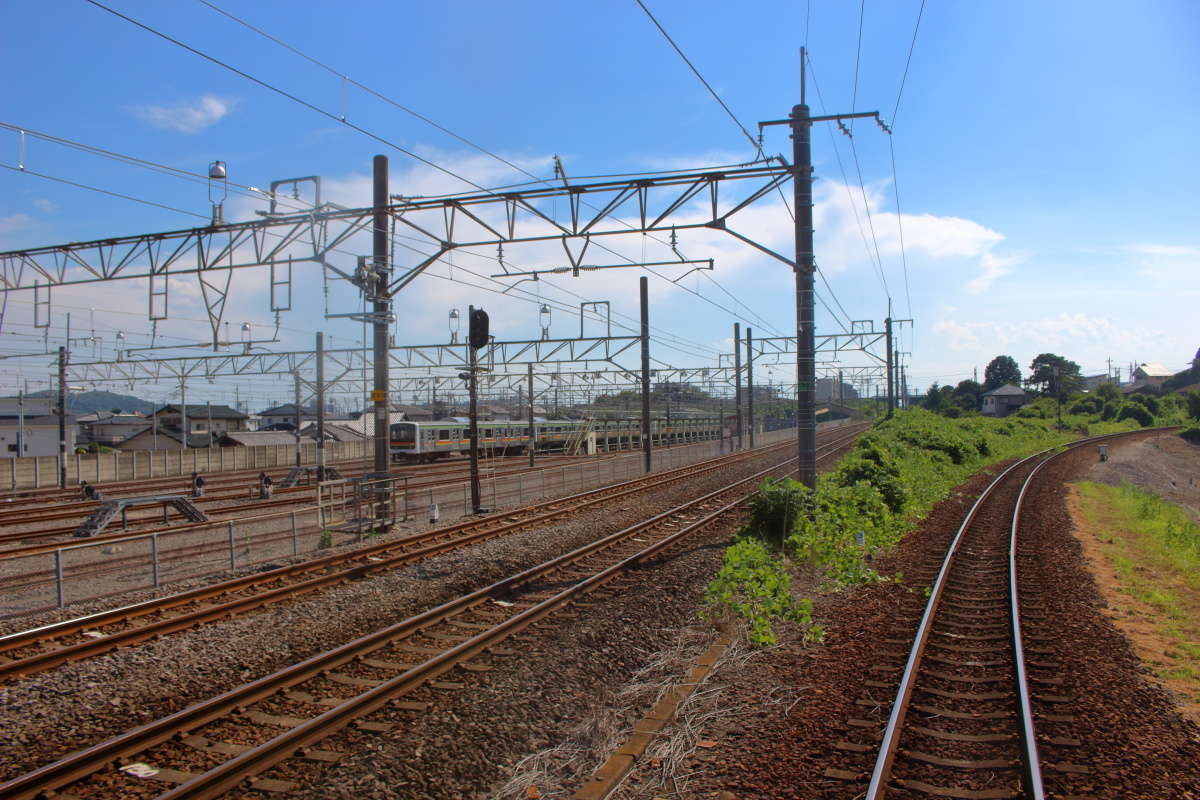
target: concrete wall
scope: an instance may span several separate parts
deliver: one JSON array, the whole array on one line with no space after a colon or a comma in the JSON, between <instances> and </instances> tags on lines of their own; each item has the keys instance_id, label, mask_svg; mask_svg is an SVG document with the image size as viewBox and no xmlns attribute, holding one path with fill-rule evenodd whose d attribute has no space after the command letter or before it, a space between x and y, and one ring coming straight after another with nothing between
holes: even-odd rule
<instances>
[{"instance_id":1,"label":"concrete wall","mask_svg":"<svg viewBox=\"0 0 1200 800\"><path fill-rule=\"evenodd\" d=\"M274 445L270 446L195 448L190 450L128 451L82 455L67 455L67 485L74 486L84 479L90 483L231 470L294 466L295 462L295 445ZM0 486L12 490L29 488L52 487L58 485L59 467L57 456L13 458L0 465ZM327 463L369 457L373 443L365 440L361 442L327 442L325 449ZM315 464L316 442L308 442L301 445L301 464Z\"/></svg>"}]
</instances>

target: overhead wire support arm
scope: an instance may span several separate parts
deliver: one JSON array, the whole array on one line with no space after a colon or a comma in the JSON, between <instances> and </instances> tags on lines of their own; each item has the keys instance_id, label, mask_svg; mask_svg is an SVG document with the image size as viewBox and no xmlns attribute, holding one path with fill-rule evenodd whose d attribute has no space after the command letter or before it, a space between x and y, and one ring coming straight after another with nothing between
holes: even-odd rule
<instances>
[{"instance_id":1,"label":"overhead wire support arm","mask_svg":"<svg viewBox=\"0 0 1200 800\"><path fill-rule=\"evenodd\" d=\"M697 269L714 269L714 259L690 259L663 261L651 261L620 264L590 265L583 264L561 267L499 273L491 274L491 278L518 277L532 276L535 280L539 275L572 273L577 274L582 271L589 271L624 268L689 265L700 265L690 270L685 275Z\"/></svg>"}]
</instances>

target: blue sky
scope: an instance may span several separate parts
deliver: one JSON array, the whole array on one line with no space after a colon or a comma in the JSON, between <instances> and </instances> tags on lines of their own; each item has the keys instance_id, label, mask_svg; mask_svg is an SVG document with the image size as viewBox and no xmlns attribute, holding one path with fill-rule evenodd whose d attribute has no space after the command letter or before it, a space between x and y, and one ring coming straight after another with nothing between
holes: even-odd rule
<instances>
[{"instance_id":1,"label":"blue sky","mask_svg":"<svg viewBox=\"0 0 1200 800\"><path fill-rule=\"evenodd\" d=\"M1200 236L1195 197L1200 170L1200 6L1190 2L951 2L927 0L894 126L895 184L886 136L862 121L854 129L862 186L845 136L815 129L818 262L850 318L882 320L890 293L896 316L915 320L901 335L912 387L962 380L997 354L1011 354L1024 369L1038 352L1059 352L1093 373L1141 360L1183 368L1200 344ZM635 2L394 3L220 2L215 5L539 176L550 176L555 153L572 176L743 162L755 152ZM2 122L200 173L216 157L228 162L231 180L260 187L279 177L320 174L329 197L350 207L370 204L370 157L380 151L391 158L393 193L426 194L467 188L378 142L239 77L82 0L8 0L0 46L6 76ZM813 111L878 110L891 121L921 2L868 0L862 6L862 47L858 56L859 3L795 2L742 4L647 0L646 4L744 125L784 117L798 98L798 48L807 42L820 95L809 87ZM168 3L113 0L109 6L486 186L510 183L523 176L278 46L195 0ZM692 274L677 285L652 278L655 357L677 366L699 365L728 349L735 309L763 334L793 325L791 277L785 267L723 237L696 235L680 241L689 258L716 256L715 281ZM538 299L556 303L554 335L579 331L565 310L585 296L636 316L637 269L556 281L517 301L464 283L497 270L481 253L436 266L398 298L397 342L444 342L446 309L474 304L488 307L500 338L536 337ZM203 220L0 168L0 250L188 227ZM206 187L26 137L26 169L207 215ZM94 326L110 345L116 329L136 338L147 333L145 286L115 284L55 293L52 345L70 310L73 332ZM345 346L360 336L357 326L325 319L319 272L308 270L298 284L297 311L283 317L280 347L305 347L319 328ZM237 274L227 318L268 330L264 269ZM174 289L171 317L158 331L181 342L206 338L197 291L186 281ZM31 297L13 294L6 310L0 343L6 353L41 346L31 335ZM790 222L779 202L765 201L747 213L744 225L783 249L790 240ZM222 381L195 393L240 391L264 401L284 396L283 385ZM0 382L43 376L44 359L0 361ZM0 164L17 165L18 134L0 129ZM226 217L245 220L264 204L232 196ZM791 152L785 131L775 127L765 137L766 152ZM329 311L353 310L352 293L334 285ZM818 332L841 330L832 316L818 307ZM899 247L896 188L904 231L907 281ZM140 387L145 396L166 397L172 387ZM547 252L530 252L523 263L549 263ZM633 236L622 252L636 257L641 244Z\"/></svg>"}]
</instances>

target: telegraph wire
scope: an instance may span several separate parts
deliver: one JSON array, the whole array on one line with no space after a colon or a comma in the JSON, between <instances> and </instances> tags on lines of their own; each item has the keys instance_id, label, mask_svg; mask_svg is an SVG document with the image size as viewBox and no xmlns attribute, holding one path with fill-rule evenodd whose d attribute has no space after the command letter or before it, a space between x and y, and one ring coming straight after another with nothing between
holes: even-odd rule
<instances>
[{"instance_id":1,"label":"telegraph wire","mask_svg":"<svg viewBox=\"0 0 1200 800\"><path fill-rule=\"evenodd\" d=\"M634 0L641 8L680 57L724 110L757 152L761 152L761 144L752 136L684 53L651 12L642 0Z\"/></svg>"}]
</instances>

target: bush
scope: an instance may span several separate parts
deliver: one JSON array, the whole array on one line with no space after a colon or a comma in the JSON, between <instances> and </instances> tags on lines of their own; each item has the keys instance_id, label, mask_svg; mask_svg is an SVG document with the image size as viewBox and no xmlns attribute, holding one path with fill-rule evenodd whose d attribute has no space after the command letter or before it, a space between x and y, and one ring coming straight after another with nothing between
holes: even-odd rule
<instances>
[{"instance_id":1,"label":"bush","mask_svg":"<svg viewBox=\"0 0 1200 800\"><path fill-rule=\"evenodd\" d=\"M1142 393L1135 393L1130 396L1130 400L1141 405L1149 411L1151 415L1156 416L1160 413L1160 404L1158 398Z\"/></svg>"},{"instance_id":2,"label":"bush","mask_svg":"<svg viewBox=\"0 0 1200 800\"><path fill-rule=\"evenodd\" d=\"M882 496L871 484L861 482L851 486L822 486L817 491L812 512L800 518L788 543L789 549L798 560L823 570L827 577L840 584L857 583L877 577L863 559L864 552L892 543L891 513ZM862 534L862 546L857 543L858 534Z\"/></svg>"},{"instance_id":3,"label":"bush","mask_svg":"<svg viewBox=\"0 0 1200 800\"><path fill-rule=\"evenodd\" d=\"M1154 424L1154 420L1150 411L1142 404L1131 403L1122 407L1117 417L1117 421L1122 421L1130 419L1135 420L1141 427L1148 427Z\"/></svg>"},{"instance_id":4,"label":"bush","mask_svg":"<svg viewBox=\"0 0 1200 800\"><path fill-rule=\"evenodd\" d=\"M1200 391L1192 390L1186 397L1188 411L1188 415L1194 419L1200 419Z\"/></svg>"},{"instance_id":5,"label":"bush","mask_svg":"<svg viewBox=\"0 0 1200 800\"><path fill-rule=\"evenodd\" d=\"M766 480L755 495L750 499L747 517L738 534L742 537L754 537L780 548L792 532L796 523L809 503L806 486L794 480L784 479L777 482Z\"/></svg>"},{"instance_id":6,"label":"bush","mask_svg":"<svg viewBox=\"0 0 1200 800\"><path fill-rule=\"evenodd\" d=\"M805 626L807 640L819 640L824 632L812 622L812 603L809 599L795 600L790 593L790 577L785 570L781 559L772 557L763 544L753 539L746 539L736 543L726 550L721 570L706 590L705 601L709 606L704 615L711 618L726 612L747 620L749 627L749 639L754 645L767 646L777 643L772 621L782 619Z\"/></svg>"}]
</instances>

